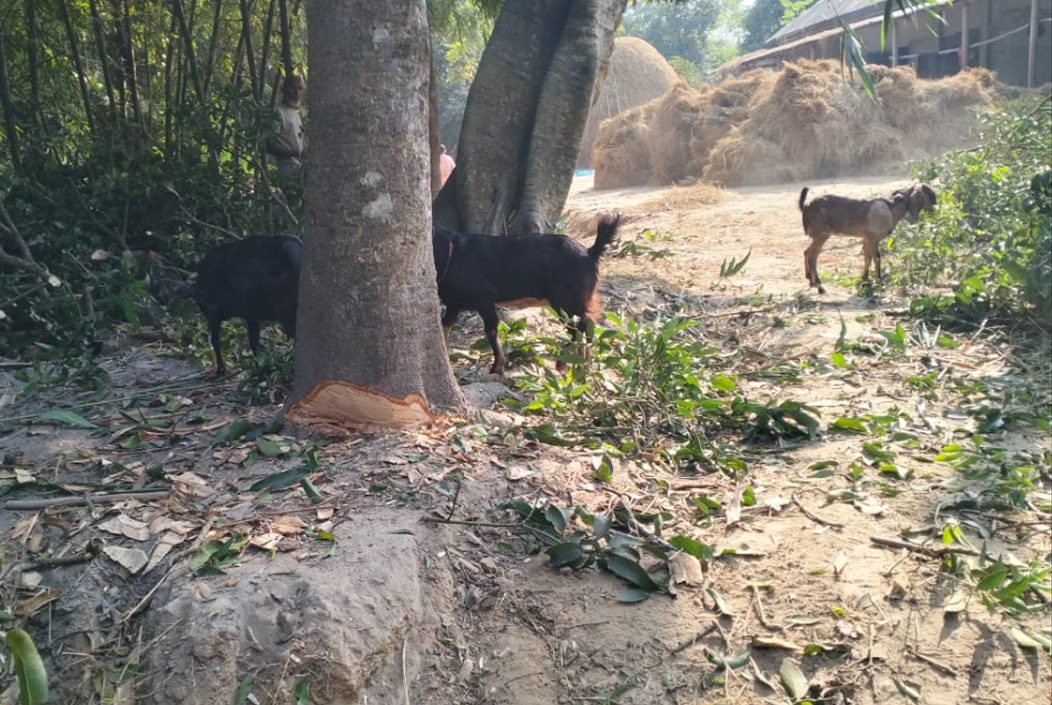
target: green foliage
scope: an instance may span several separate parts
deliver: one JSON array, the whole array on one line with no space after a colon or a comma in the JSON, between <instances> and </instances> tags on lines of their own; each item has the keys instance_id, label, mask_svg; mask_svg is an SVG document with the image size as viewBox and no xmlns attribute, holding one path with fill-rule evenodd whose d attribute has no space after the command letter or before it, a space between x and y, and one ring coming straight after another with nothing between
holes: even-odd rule
<instances>
[{"instance_id":1,"label":"green foliage","mask_svg":"<svg viewBox=\"0 0 1052 705\"><path fill-rule=\"evenodd\" d=\"M14 669L17 677L19 700L20 705L44 705L48 700L48 682L47 673L42 660L29 634L21 629L12 629L6 633L6 641L11 651Z\"/></svg>"},{"instance_id":2,"label":"green foliage","mask_svg":"<svg viewBox=\"0 0 1052 705\"><path fill-rule=\"evenodd\" d=\"M20 234L37 265L51 273L51 282L29 267L0 270L0 355L30 359L63 359L71 369L86 368L115 322L133 331L157 325L164 313L154 298L152 270L163 263L185 271L211 246L249 232L272 232L293 221L284 200L299 203L295 187L273 188L261 147L271 128L279 75L304 63L303 11L291 13L288 33L264 11L242 17L239 3L210 2L195 10L183 0L134 6L126 18L120 4L52 3L48 12L38 12L35 44L21 6L6 19L8 85L0 129L0 202L11 217L0 231L0 245L21 257L15 231ZM40 72L37 88L31 79L30 46L35 46L36 60L51 67ZM176 17L177 8L186 13L188 46ZM243 50L251 38L252 56ZM106 41L96 41L96 29Z\"/></svg>"},{"instance_id":3,"label":"green foliage","mask_svg":"<svg viewBox=\"0 0 1052 705\"><path fill-rule=\"evenodd\" d=\"M951 293L925 291L912 302L913 311L920 315L977 322L1002 315L1032 321L1052 330L1052 199L1050 195L1049 156L1052 152L1052 104L1025 100L983 117L979 148L953 151L921 168L917 176L940 192L937 210L914 225L901 224L889 247L900 254L893 275L896 281L907 288L926 288L948 279L954 283Z\"/></svg>"},{"instance_id":4,"label":"green foliage","mask_svg":"<svg viewBox=\"0 0 1052 705\"><path fill-rule=\"evenodd\" d=\"M741 51L746 52L754 51L763 47L767 39L783 25L782 18L785 10L780 0L755 0L745 16L743 24L744 34L741 44Z\"/></svg>"},{"instance_id":5,"label":"green foliage","mask_svg":"<svg viewBox=\"0 0 1052 705\"><path fill-rule=\"evenodd\" d=\"M660 2L635 4L627 9L622 20L625 33L630 36L640 37L652 45L665 57L679 57L695 66L702 66L707 51L708 33L715 25L720 15L721 3L717 0L686 0L685 2L669 3Z\"/></svg>"},{"instance_id":6,"label":"green foliage","mask_svg":"<svg viewBox=\"0 0 1052 705\"><path fill-rule=\"evenodd\" d=\"M692 86L696 87L700 85L703 79L702 70L699 65L681 56L674 56L669 58L669 63L679 77Z\"/></svg>"},{"instance_id":7,"label":"green foliage","mask_svg":"<svg viewBox=\"0 0 1052 705\"><path fill-rule=\"evenodd\" d=\"M607 314L611 327L597 329L589 361L565 352L561 358L572 365L565 373L539 367L526 369L518 385L530 398L520 409L539 418L542 422L526 431L533 437L552 444L609 448L614 453L657 458L673 464L715 467L735 475L746 469L735 453L712 441L713 436L724 432L755 438L816 435L819 425L811 408L793 401L759 402L747 398L733 375L707 369L719 351L698 340L697 322L677 315L665 315L644 323Z\"/></svg>"}]
</instances>

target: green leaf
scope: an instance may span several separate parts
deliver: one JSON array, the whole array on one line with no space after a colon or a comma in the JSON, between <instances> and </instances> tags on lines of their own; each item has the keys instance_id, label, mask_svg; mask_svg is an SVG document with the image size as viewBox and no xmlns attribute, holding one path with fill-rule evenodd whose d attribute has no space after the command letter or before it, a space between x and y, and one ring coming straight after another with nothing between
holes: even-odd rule
<instances>
[{"instance_id":1,"label":"green leaf","mask_svg":"<svg viewBox=\"0 0 1052 705\"><path fill-rule=\"evenodd\" d=\"M658 586L644 569L635 561L620 555L611 555L607 560L607 567L611 572L641 589L651 592L658 590Z\"/></svg>"},{"instance_id":2,"label":"green leaf","mask_svg":"<svg viewBox=\"0 0 1052 705\"><path fill-rule=\"evenodd\" d=\"M914 701L919 701L921 697L920 690L907 684L903 681L897 678L893 678L894 683L901 694Z\"/></svg>"},{"instance_id":3,"label":"green leaf","mask_svg":"<svg viewBox=\"0 0 1052 705\"><path fill-rule=\"evenodd\" d=\"M564 542L551 547L546 551L549 556L550 565L555 568L559 568L578 564L584 556L584 552L582 548L578 543L572 542Z\"/></svg>"},{"instance_id":4,"label":"green leaf","mask_svg":"<svg viewBox=\"0 0 1052 705\"><path fill-rule=\"evenodd\" d=\"M30 636L24 630L17 628L7 632L6 640L13 656L14 668L17 675L21 705L42 705L48 701L48 680L47 673L42 660Z\"/></svg>"},{"instance_id":5,"label":"green leaf","mask_svg":"<svg viewBox=\"0 0 1052 705\"><path fill-rule=\"evenodd\" d=\"M831 363L838 369L845 369L848 365L846 357L841 351L836 351L831 354L830 359Z\"/></svg>"},{"instance_id":6,"label":"green leaf","mask_svg":"<svg viewBox=\"0 0 1052 705\"><path fill-rule=\"evenodd\" d=\"M317 504L323 501L324 498L307 476L300 479L299 483L301 487L308 496L312 504Z\"/></svg>"},{"instance_id":7,"label":"green leaf","mask_svg":"<svg viewBox=\"0 0 1052 705\"><path fill-rule=\"evenodd\" d=\"M608 533L611 527L613 518L610 514L596 514L593 523L593 530L596 538L599 539L604 538Z\"/></svg>"},{"instance_id":8,"label":"green leaf","mask_svg":"<svg viewBox=\"0 0 1052 705\"><path fill-rule=\"evenodd\" d=\"M281 446L276 442L262 438L258 438L256 441L256 447L262 455L268 458L275 458L282 454L283 450Z\"/></svg>"},{"instance_id":9,"label":"green leaf","mask_svg":"<svg viewBox=\"0 0 1052 705\"><path fill-rule=\"evenodd\" d=\"M727 616L734 616L734 613L722 596L718 591L711 587L706 589L707 594L712 598L719 614Z\"/></svg>"},{"instance_id":10,"label":"green leaf","mask_svg":"<svg viewBox=\"0 0 1052 705\"><path fill-rule=\"evenodd\" d=\"M566 525L566 518L561 510L551 504L545 508L544 514L545 518L549 521L559 534L561 534L565 531Z\"/></svg>"},{"instance_id":11,"label":"green leaf","mask_svg":"<svg viewBox=\"0 0 1052 705\"><path fill-rule=\"evenodd\" d=\"M54 410L38 414L34 420L47 421L53 421L69 425L87 429L95 429L99 427L77 413L67 410Z\"/></svg>"},{"instance_id":12,"label":"green leaf","mask_svg":"<svg viewBox=\"0 0 1052 705\"><path fill-rule=\"evenodd\" d=\"M651 594L651 591L636 588L632 588L618 593L615 597L616 600L623 603L636 603L648 599Z\"/></svg>"},{"instance_id":13,"label":"green leaf","mask_svg":"<svg viewBox=\"0 0 1052 705\"><path fill-rule=\"evenodd\" d=\"M722 373L718 373L713 375L710 381L713 387L714 388L719 391L728 392L735 390L737 387L737 382L732 376Z\"/></svg>"},{"instance_id":14,"label":"green leaf","mask_svg":"<svg viewBox=\"0 0 1052 705\"><path fill-rule=\"evenodd\" d=\"M242 437L254 427L253 423L246 419L241 418L233 421L217 433L215 440L222 443L230 443Z\"/></svg>"},{"instance_id":15,"label":"green leaf","mask_svg":"<svg viewBox=\"0 0 1052 705\"><path fill-rule=\"evenodd\" d=\"M670 539L669 543L676 548L681 550L690 555L703 562L711 560L712 556L712 551L711 547L701 542L686 536L678 535Z\"/></svg>"},{"instance_id":16,"label":"green leaf","mask_svg":"<svg viewBox=\"0 0 1052 705\"><path fill-rule=\"evenodd\" d=\"M1010 632L1013 639L1020 648L1028 650L1037 650L1042 646L1039 642L1029 635L1018 628L1012 628Z\"/></svg>"},{"instance_id":17,"label":"green leaf","mask_svg":"<svg viewBox=\"0 0 1052 705\"><path fill-rule=\"evenodd\" d=\"M246 676L242 681L238 689L235 700L235 705L245 705L251 692L253 681L252 676Z\"/></svg>"},{"instance_id":18,"label":"green leaf","mask_svg":"<svg viewBox=\"0 0 1052 705\"><path fill-rule=\"evenodd\" d=\"M808 688L808 679L805 677L800 668L793 660L786 658L782 663L779 670L779 674L784 688L793 701L799 701L807 694Z\"/></svg>"},{"instance_id":19,"label":"green leaf","mask_svg":"<svg viewBox=\"0 0 1052 705\"><path fill-rule=\"evenodd\" d=\"M868 434L869 430L866 426L860 419L853 417L840 417L831 424L832 428L839 431L847 431L862 434Z\"/></svg>"},{"instance_id":20,"label":"green leaf","mask_svg":"<svg viewBox=\"0 0 1052 705\"><path fill-rule=\"evenodd\" d=\"M310 683L308 679L303 679L296 684L293 693L294 701L295 705L309 705L310 701Z\"/></svg>"},{"instance_id":21,"label":"green leaf","mask_svg":"<svg viewBox=\"0 0 1052 705\"><path fill-rule=\"evenodd\" d=\"M310 475L313 471L311 467L305 463L294 468L277 473L269 475L261 479L250 485L249 490L253 492L259 492L265 490L278 490L286 488L298 483L301 479Z\"/></svg>"}]
</instances>

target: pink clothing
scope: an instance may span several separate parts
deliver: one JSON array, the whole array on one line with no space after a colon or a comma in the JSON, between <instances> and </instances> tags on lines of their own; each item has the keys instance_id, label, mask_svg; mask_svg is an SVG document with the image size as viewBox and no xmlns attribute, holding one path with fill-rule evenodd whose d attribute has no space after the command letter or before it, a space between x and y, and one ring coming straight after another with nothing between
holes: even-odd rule
<instances>
[{"instance_id":1,"label":"pink clothing","mask_svg":"<svg viewBox=\"0 0 1052 705\"><path fill-rule=\"evenodd\" d=\"M440 176L441 184L444 185L455 167L455 163L452 157L447 152L440 155Z\"/></svg>"}]
</instances>

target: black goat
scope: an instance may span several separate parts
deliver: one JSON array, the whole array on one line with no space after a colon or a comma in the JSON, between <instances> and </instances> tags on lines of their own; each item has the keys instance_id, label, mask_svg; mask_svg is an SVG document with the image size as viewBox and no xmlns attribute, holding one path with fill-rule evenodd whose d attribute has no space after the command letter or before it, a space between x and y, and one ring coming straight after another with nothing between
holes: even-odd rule
<instances>
[{"instance_id":1,"label":"black goat","mask_svg":"<svg viewBox=\"0 0 1052 705\"><path fill-rule=\"evenodd\" d=\"M208 322L217 365L217 376L223 376L226 370L221 347L221 323L232 318L243 318L247 324L249 344L253 354L258 352L261 323L273 321L280 323L290 337L295 336L299 276L302 248L301 240L290 236L253 236L217 247L206 255L198 265L196 280L188 292L194 298Z\"/></svg>"},{"instance_id":2,"label":"black goat","mask_svg":"<svg viewBox=\"0 0 1052 705\"><path fill-rule=\"evenodd\" d=\"M605 249L615 238L621 216L604 215L599 219L595 242L587 249L568 237L550 234L499 237L455 232L438 227L433 230L433 246L439 296L445 307L442 324L447 334L463 310L476 310L482 318L487 339L494 353L491 373L503 375L505 360L497 335L498 316L495 307L518 308L548 306L570 317L578 317L577 326L569 326L575 340L579 332L587 336L602 311L597 289L599 275L598 262Z\"/></svg>"}]
</instances>

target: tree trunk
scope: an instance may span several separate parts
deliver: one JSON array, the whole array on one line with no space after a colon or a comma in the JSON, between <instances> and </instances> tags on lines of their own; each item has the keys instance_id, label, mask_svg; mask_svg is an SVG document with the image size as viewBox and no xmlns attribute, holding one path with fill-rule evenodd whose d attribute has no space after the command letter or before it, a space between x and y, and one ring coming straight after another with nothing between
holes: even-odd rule
<instances>
[{"instance_id":1,"label":"tree trunk","mask_svg":"<svg viewBox=\"0 0 1052 705\"><path fill-rule=\"evenodd\" d=\"M289 410L299 419L334 408L330 402L310 407L320 396L364 387L397 399L419 394L432 409L458 408L464 403L449 366L440 323L429 213L428 88L428 36L425 0L346 0L340 3L312 0L307 7L310 78L311 152L306 175L306 229L299 297L293 401L304 400ZM329 419L329 424L354 425L355 418Z\"/></svg>"},{"instance_id":2,"label":"tree trunk","mask_svg":"<svg viewBox=\"0 0 1052 705\"><path fill-rule=\"evenodd\" d=\"M548 230L558 221L568 192L597 76L603 71L612 51L614 31L625 8L627 0L506 0L482 58L468 97L458 148L458 168L434 201L435 220L447 226L469 231L494 233Z\"/></svg>"}]
</instances>

